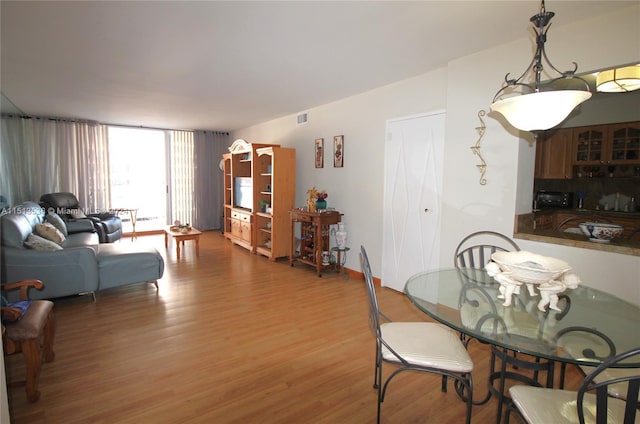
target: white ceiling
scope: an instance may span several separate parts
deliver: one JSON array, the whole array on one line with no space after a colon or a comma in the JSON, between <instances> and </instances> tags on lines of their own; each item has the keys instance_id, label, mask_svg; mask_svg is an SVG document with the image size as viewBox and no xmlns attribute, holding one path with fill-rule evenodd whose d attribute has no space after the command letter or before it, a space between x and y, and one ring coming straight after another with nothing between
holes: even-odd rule
<instances>
[{"instance_id":1,"label":"white ceiling","mask_svg":"<svg viewBox=\"0 0 640 424\"><path fill-rule=\"evenodd\" d=\"M539 11L539 1L362 1L234 2L206 1L129 1L38 2L0 1L1 25L1 88L3 110L33 115L89 119L105 123L176 129L234 130L327 103L445 66L449 61L515 39L534 36L528 18ZM556 13L552 25L563 25L633 4L629 1L558 1L547 1L546 9Z\"/></svg>"}]
</instances>

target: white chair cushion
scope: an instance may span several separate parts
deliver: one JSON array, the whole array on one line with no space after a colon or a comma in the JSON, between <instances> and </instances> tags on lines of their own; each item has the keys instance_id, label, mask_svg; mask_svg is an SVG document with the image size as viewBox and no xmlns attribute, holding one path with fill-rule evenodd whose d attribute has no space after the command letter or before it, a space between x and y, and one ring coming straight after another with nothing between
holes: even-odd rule
<instances>
[{"instance_id":1,"label":"white chair cushion","mask_svg":"<svg viewBox=\"0 0 640 424\"><path fill-rule=\"evenodd\" d=\"M381 325L381 331L382 337L391 347L395 351L408 362L415 365L440 369L456 372L472 372L473 364L464 346L456 333L438 324L422 322L389 322ZM398 358L383 345L382 350L383 358L388 361L398 362Z\"/></svg>"},{"instance_id":2,"label":"white chair cushion","mask_svg":"<svg viewBox=\"0 0 640 424\"><path fill-rule=\"evenodd\" d=\"M573 424L578 423L577 402L577 392L562 390L517 385L509 389L511 397L528 424L547 424L551 423L558 424ZM618 424L623 423L625 402L618 399L608 398L608 423ZM591 393L586 393L584 402L585 420L586 424L595 422L595 395ZM640 424L640 413L634 423Z\"/></svg>"},{"instance_id":3,"label":"white chair cushion","mask_svg":"<svg viewBox=\"0 0 640 424\"><path fill-rule=\"evenodd\" d=\"M627 376L637 375L640 373L640 369L636 368L607 368L600 373L594 380L594 382L604 381ZM608 393L612 396L626 400L626 396L628 388L628 384L625 382L623 383L612 384L608 386ZM581 370L586 374L592 373L595 368L596 367L580 366Z\"/></svg>"}]
</instances>

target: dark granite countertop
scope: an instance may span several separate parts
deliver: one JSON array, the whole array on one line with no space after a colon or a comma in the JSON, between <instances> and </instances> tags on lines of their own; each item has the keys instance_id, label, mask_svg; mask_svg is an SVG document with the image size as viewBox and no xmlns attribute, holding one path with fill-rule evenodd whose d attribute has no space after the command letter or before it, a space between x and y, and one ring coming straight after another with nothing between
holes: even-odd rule
<instances>
[{"instance_id":1,"label":"dark granite countertop","mask_svg":"<svg viewBox=\"0 0 640 424\"><path fill-rule=\"evenodd\" d=\"M514 238L582 248L635 256L640 256L640 241L635 241L619 238L612 240L607 243L602 243L590 241L586 235L562 231L533 229L534 212L517 216ZM546 209L543 211L566 211L570 212L574 211L578 214L592 215L597 212L603 216L615 216L611 214L619 214L621 217L636 218L640 219L640 213L630 213L610 211L593 211L562 209Z\"/></svg>"},{"instance_id":2,"label":"dark granite countertop","mask_svg":"<svg viewBox=\"0 0 640 424\"><path fill-rule=\"evenodd\" d=\"M554 212L572 213L576 215L589 215L594 216L594 215L606 217L615 217L636 219L640 219L640 212L634 212L614 211L610 210L608 211L600 210L578 209L563 209L549 208L547 209L538 209L531 211L534 213L556 213Z\"/></svg>"}]
</instances>

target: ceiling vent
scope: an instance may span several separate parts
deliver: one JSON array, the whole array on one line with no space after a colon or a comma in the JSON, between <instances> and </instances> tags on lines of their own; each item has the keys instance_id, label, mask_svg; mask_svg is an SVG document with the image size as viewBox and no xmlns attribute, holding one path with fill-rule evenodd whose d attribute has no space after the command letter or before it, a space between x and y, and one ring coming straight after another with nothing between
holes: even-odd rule
<instances>
[{"instance_id":1,"label":"ceiling vent","mask_svg":"<svg viewBox=\"0 0 640 424\"><path fill-rule=\"evenodd\" d=\"M308 121L308 113L304 112L305 113L298 114L297 117L297 125L302 125L307 123Z\"/></svg>"}]
</instances>

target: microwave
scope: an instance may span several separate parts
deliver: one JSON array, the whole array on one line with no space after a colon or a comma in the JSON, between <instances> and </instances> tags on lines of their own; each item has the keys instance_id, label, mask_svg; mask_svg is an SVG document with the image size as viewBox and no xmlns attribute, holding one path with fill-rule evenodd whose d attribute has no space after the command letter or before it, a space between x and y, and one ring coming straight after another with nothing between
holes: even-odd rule
<instances>
[{"instance_id":1,"label":"microwave","mask_svg":"<svg viewBox=\"0 0 640 424\"><path fill-rule=\"evenodd\" d=\"M556 208L565 209L569 209L573 208L573 193L569 192L538 191L534 199L534 209Z\"/></svg>"}]
</instances>

